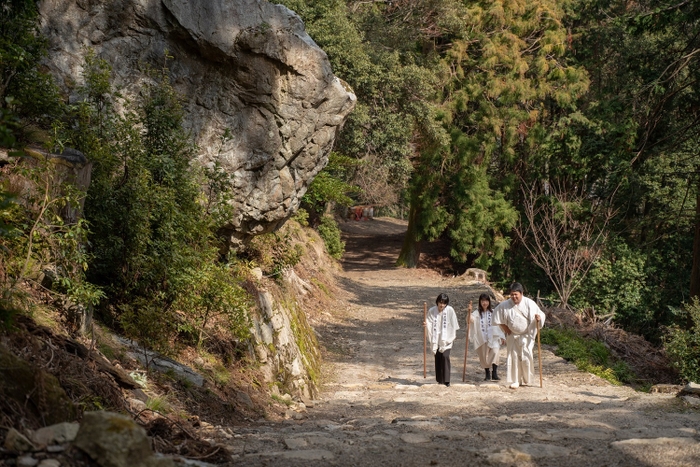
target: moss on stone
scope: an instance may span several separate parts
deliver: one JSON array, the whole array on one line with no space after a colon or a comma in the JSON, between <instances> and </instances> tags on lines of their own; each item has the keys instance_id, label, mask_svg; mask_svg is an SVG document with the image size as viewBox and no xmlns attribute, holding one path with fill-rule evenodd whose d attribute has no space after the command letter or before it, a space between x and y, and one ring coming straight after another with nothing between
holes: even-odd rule
<instances>
[{"instance_id":1,"label":"moss on stone","mask_svg":"<svg viewBox=\"0 0 700 467\"><path fill-rule=\"evenodd\" d=\"M317 340L312 328L308 323L305 315L296 302L287 302L284 307L289 311L290 323L295 339L298 348L302 358L302 362L308 375L312 387L311 389L315 392L320 381L320 373L321 361L319 348Z\"/></svg>"},{"instance_id":2,"label":"moss on stone","mask_svg":"<svg viewBox=\"0 0 700 467\"><path fill-rule=\"evenodd\" d=\"M72 421L75 417L77 411L56 377L30 364L14 355L8 350L0 346L0 396L9 398L28 408L32 415L45 424L53 424L65 421Z\"/></svg>"}]
</instances>

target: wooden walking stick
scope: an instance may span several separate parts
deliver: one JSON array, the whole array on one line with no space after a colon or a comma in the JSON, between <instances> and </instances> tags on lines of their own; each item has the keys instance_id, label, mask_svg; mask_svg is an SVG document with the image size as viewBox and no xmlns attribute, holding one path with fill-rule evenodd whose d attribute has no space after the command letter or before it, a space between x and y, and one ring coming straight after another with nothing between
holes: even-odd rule
<instances>
[{"instance_id":1,"label":"wooden walking stick","mask_svg":"<svg viewBox=\"0 0 700 467\"><path fill-rule=\"evenodd\" d=\"M427 378L426 358L427 346L427 341L426 343L427 337L427 302L424 302L424 321L423 325L424 329L424 350L423 354L424 366L424 378Z\"/></svg>"},{"instance_id":2,"label":"wooden walking stick","mask_svg":"<svg viewBox=\"0 0 700 467\"><path fill-rule=\"evenodd\" d=\"M470 301L468 306L467 323L466 339L465 348L464 364L463 369L463 382L467 381L466 380L466 372L467 360L469 340L469 336L471 319L472 305L472 301Z\"/></svg>"},{"instance_id":3,"label":"wooden walking stick","mask_svg":"<svg viewBox=\"0 0 700 467\"><path fill-rule=\"evenodd\" d=\"M539 319L537 322L537 334L538 356L539 364L540 384L540 388L543 388L542 365L541 349L540 340L540 325L541 321Z\"/></svg>"}]
</instances>

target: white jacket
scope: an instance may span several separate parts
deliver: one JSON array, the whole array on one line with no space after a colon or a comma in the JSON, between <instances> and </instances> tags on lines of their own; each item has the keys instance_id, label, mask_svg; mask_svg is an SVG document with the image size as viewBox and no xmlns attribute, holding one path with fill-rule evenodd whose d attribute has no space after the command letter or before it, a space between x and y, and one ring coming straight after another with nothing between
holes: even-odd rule
<instances>
[{"instance_id":1,"label":"white jacket","mask_svg":"<svg viewBox=\"0 0 700 467\"><path fill-rule=\"evenodd\" d=\"M432 307L428 310L426 321L426 327L427 337L434 355L438 351L443 352L448 349L451 349L456 336L456 331L460 329L454 309L449 305L445 307L442 313L438 313L437 305Z\"/></svg>"},{"instance_id":2,"label":"white jacket","mask_svg":"<svg viewBox=\"0 0 700 467\"><path fill-rule=\"evenodd\" d=\"M474 349L478 348L485 344L489 347L497 351L500 349L502 339L505 339L505 335L498 325L493 322L494 313L492 316L492 325L487 330L487 334L485 337L481 329L480 314L478 310L474 310L471 315L472 321L469 330L469 334L468 338Z\"/></svg>"}]
</instances>

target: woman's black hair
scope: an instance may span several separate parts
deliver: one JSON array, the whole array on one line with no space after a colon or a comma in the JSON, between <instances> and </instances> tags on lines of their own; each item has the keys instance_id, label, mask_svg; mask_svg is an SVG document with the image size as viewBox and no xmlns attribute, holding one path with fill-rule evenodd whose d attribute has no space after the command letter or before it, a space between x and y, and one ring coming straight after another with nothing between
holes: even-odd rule
<instances>
[{"instance_id":1,"label":"woman's black hair","mask_svg":"<svg viewBox=\"0 0 700 467\"><path fill-rule=\"evenodd\" d=\"M509 293L518 292L519 292L524 295L524 291L523 287L520 283L516 282L514 282L510 287L509 289Z\"/></svg>"},{"instance_id":2,"label":"woman's black hair","mask_svg":"<svg viewBox=\"0 0 700 467\"><path fill-rule=\"evenodd\" d=\"M447 294L446 293L443 293L439 294L436 300L436 305L440 303L444 303L446 305L450 304L449 303L449 298Z\"/></svg>"},{"instance_id":3,"label":"woman's black hair","mask_svg":"<svg viewBox=\"0 0 700 467\"><path fill-rule=\"evenodd\" d=\"M488 300L489 302L488 309L489 311L493 311L491 300L491 298L488 294L484 293L479 296L479 302L478 309L481 314L484 310L481 309L481 301L484 300Z\"/></svg>"}]
</instances>

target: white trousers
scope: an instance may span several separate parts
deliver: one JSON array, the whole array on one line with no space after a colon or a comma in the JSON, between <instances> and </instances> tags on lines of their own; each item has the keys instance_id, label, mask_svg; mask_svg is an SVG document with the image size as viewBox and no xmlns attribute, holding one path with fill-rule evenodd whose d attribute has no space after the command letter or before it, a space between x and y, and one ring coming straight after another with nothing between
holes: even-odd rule
<instances>
[{"instance_id":1,"label":"white trousers","mask_svg":"<svg viewBox=\"0 0 700 467\"><path fill-rule=\"evenodd\" d=\"M498 365L499 356L499 352L494 349L489 347L488 344L484 344L479 347L476 350L478 356L480 361L481 367L491 369L492 364Z\"/></svg>"},{"instance_id":2,"label":"white trousers","mask_svg":"<svg viewBox=\"0 0 700 467\"><path fill-rule=\"evenodd\" d=\"M527 335L515 335L511 334L506 337L507 349L507 384L518 383L522 385L532 385L535 379L534 372L534 352L533 352L536 336L534 337Z\"/></svg>"}]
</instances>

